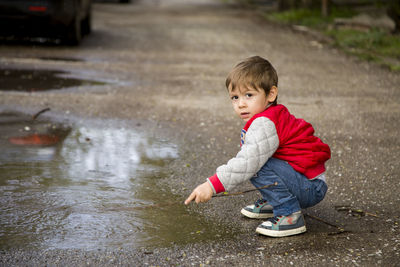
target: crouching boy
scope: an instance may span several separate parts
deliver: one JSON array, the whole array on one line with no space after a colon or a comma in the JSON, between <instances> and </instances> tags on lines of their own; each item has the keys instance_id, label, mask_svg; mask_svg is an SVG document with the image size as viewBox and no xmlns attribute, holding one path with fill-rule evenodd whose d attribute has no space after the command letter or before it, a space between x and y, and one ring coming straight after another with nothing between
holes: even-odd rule
<instances>
[{"instance_id":1,"label":"crouching boy","mask_svg":"<svg viewBox=\"0 0 400 267\"><path fill-rule=\"evenodd\" d=\"M278 93L278 76L270 62L258 56L254 56L247 59L235 66L226 79L226 85L235 112L245 123L241 133L241 148L237 155L225 164L217 168L215 174L208 178L206 182L197 186L185 201L186 205L193 201L197 203L209 201L214 194L229 190L249 179L256 188L274 184L276 185L259 190L263 199L258 200L252 205L245 206L240 212L245 216L251 218L263 218L267 220L257 227L256 232L263 235L275 237L289 236L305 232L306 228L301 209L313 206L320 202L325 196L327 189L327 185L325 181L325 163L330 157L330 147L314 135L314 130L311 124L292 115L285 106L277 103Z\"/></svg>"}]
</instances>

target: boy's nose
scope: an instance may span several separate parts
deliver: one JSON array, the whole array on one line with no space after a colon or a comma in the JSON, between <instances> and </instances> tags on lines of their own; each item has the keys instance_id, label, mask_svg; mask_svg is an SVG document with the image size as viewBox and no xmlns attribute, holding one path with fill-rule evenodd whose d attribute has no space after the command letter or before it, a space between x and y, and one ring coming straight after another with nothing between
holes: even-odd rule
<instances>
[{"instance_id":1,"label":"boy's nose","mask_svg":"<svg viewBox=\"0 0 400 267\"><path fill-rule=\"evenodd\" d=\"M244 107L246 104L245 100L243 98L239 98L239 107Z\"/></svg>"}]
</instances>

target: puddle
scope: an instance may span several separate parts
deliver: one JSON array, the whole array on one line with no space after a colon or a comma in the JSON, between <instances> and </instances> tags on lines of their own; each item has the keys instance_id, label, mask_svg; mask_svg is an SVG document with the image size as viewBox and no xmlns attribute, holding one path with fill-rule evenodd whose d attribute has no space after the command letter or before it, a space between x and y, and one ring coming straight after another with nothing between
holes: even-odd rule
<instances>
[{"instance_id":1,"label":"puddle","mask_svg":"<svg viewBox=\"0 0 400 267\"><path fill-rule=\"evenodd\" d=\"M61 71L49 70L38 70L4 69L0 69L0 90L7 91L23 91L32 92L41 91L62 89L71 87L104 85L106 83L98 81L81 79L75 78L68 76L70 73Z\"/></svg>"},{"instance_id":2,"label":"puddle","mask_svg":"<svg viewBox=\"0 0 400 267\"><path fill-rule=\"evenodd\" d=\"M105 121L98 123L92 121L71 127L46 121L32 121L30 116L13 113L2 113L0 117L0 188L0 249L20 248L63 249L71 248L88 250L139 247L167 246L171 244L185 244L210 240L231 238L233 231L204 219L201 215L190 213L182 203L184 197L174 195L165 188L158 188L157 180L169 175L168 163L178 158L178 149L174 144L152 137L121 124ZM13 142L13 140L31 140L24 137L33 135L57 137L57 141L46 143Z\"/></svg>"}]
</instances>

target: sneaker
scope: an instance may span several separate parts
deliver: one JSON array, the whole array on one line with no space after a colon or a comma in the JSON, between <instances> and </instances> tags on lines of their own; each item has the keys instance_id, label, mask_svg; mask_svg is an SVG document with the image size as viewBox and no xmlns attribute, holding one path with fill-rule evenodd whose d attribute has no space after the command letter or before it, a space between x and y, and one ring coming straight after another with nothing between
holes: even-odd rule
<instances>
[{"instance_id":1,"label":"sneaker","mask_svg":"<svg viewBox=\"0 0 400 267\"><path fill-rule=\"evenodd\" d=\"M274 237L281 237L294 235L302 233L306 231L305 223L304 218L300 210L299 211L287 216L277 216L269 219L257 227L256 232L263 235Z\"/></svg>"},{"instance_id":2,"label":"sneaker","mask_svg":"<svg viewBox=\"0 0 400 267\"><path fill-rule=\"evenodd\" d=\"M267 201L263 199L260 199L256 201L254 205L249 205L245 207L241 210L241 213L245 216L249 218L268 218L273 217L273 207L267 203Z\"/></svg>"}]
</instances>

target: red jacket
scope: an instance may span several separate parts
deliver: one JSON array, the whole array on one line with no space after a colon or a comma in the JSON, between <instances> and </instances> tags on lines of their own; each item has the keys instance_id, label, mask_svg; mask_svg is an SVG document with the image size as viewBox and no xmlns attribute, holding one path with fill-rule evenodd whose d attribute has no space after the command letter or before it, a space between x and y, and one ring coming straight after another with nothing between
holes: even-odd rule
<instances>
[{"instance_id":1,"label":"red jacket","mask_svg":"<svg viewBox=\"0 0 400 267\"><path fill-rule=\"evenodd\" d=\"M246 124L242 130L242 147L237 156L217 168L216 174L208 178L214 192L217 193L229 190L240 183L254 176L270 157L274 157L288 162L294 169L308 178L312 179L326 171L324 164L330 157L330 148L314 135L314 130L311 124L302 119L298 119L291 115L285 106L281 105L269 106L265 111L264 111L252 117Z\"/></svg>"},{"instance_id":2,"label":"red jacket","mask_svg":"<svg viewBox=\"0 0 400 267\"><path fill-rule=\"evenodd\" d=\"M275 125L279 140L279 145L273 157L283 160L289 163L297 172L301 173L310 179L314 178L325 171L324 162L330 159L331 155L329 146L321 141L318 137L314 136L314 130L311 124L290 114L287 108L282 105L274 105L276 106L271 106L264 111L252 117L243 128L246 132L255 118L262 117L266 117L273 121Z\"/></svg>"}]
</instances>

